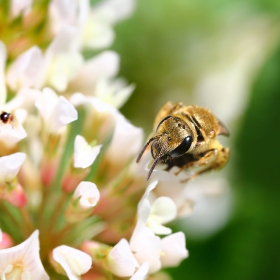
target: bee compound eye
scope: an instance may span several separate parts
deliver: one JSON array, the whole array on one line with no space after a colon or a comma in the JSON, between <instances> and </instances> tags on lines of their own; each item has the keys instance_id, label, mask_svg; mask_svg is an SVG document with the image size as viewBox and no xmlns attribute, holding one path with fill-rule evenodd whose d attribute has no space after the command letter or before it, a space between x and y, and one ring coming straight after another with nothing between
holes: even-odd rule
<instances>
[{"instance_id":1,"label":"bee compound eye","mask_svg":"<svg viewBox=\"0 0 280 280\"><path fill-rule=\"evenodd\" d=\"M193 140L192 136L188 136L184 138L184 139L179 146L175 148L171 153L170 151L170 156L174 157L178 157L183 155L184 154L188 151L191 145Z\"/></svg>"}]
</instances>

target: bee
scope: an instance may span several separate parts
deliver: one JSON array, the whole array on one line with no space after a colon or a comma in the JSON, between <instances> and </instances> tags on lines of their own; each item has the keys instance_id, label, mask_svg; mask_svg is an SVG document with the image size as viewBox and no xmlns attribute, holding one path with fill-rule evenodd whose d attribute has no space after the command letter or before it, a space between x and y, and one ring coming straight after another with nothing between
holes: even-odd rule
<instances>
[{"instance_id":1,"label":"bee","mask_svg":"<svg viewBox=\"0 0 280 280\"><path fill-rule=\"evenodd\" d=\"M2 111L0 115L0 119L3 124L8 124L6 123L12 124L14 120L14 116L10 113L8 113L4 111Z\"/></svg>"},{"instance_id":2,"label":"bee","mask_svg":"<svg viewBox=\"0 0 280 280\"><path fill-rule=\"evenodd\" d=\"M207 171L220 169L225 166L229 158L229 148L223 147L216 138L219 135L229 136L229 132L225 125L214 116L208 109L194 105L188 106L184 106L182 102L173 103L167 102L160 110L155 118L153 134L143 147L136 161L138 163L147 148L151 143L151 153L154 160L146 178L149 179L155 167L159 163L167 163L166 171L175 166L179 167L179 171L174 174L178 175L182 171L191 168L199 168L191 176L183 181L187 181L192 178Z\"/></svg>"}]
</instances>

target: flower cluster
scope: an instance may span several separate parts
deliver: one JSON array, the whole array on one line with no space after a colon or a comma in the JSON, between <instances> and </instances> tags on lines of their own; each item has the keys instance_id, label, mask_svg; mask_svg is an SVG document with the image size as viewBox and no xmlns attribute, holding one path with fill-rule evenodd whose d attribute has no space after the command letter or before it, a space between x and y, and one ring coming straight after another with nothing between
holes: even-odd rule
<instances>
[{"instance_id":1,"label":"flower cluster","mask_svg":"<svg viewBox=\"0 0 280 280\"><path fill-rule=\"evenodd\" d=\"M180 176L175 176L173 171L155 170L148 185L145 179L150 153L144 155L141 164L135 164L135 158L140 150L143 139L143 131L130 123L118 110L132 93L134 86L128 85L121 79L116 78L119 66L119 57L114 51L101 51L110 45L114 38L113 25L131 14L135 4L133 0L105 0L92 7L88 0L65 1L61 0L39 1L24 0L20 1L7 1L0 12L1 33L0 52L0 167L0 279L56 279L60 273L71 279L149 279L151 274L162 275L161 268L179 265L188 255L185 245L185 237L182 232L174 233L165 224L175 219L192 213L195 199L186 192ZM97 55L89 59L84 58L84 50L100 51Z\"/></svg>"}]
</instances>

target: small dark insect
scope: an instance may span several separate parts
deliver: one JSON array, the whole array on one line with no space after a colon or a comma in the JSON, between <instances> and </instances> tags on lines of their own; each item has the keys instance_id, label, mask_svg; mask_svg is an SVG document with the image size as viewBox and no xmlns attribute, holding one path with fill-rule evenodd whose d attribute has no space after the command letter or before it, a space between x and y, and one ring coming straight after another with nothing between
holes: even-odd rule
<instances>
[{"instance_id":1,"label":"small dark insect","mask_svg":"<svg viewBox=\"0 0 280 280\"><path fill-rule=\"evenodd\" d=\"M229 149L222 146L216 138L217 135L222 135L229 136L229 131L208 109L194 105L189 106L185 106L180 102L175 103L167 102L160 110L155 119L154 126L154 131L152 136L147 142L141 151L136 161L139 162L146 148L151 144L151 153L154 161L147 175L147 180L149 179L157 163L167 163L167 170L171 169L174 165L180 168L176 175L182 171L194 167L201 168L185 181L207 171L221 169L227 163L229 156Z\"/></svg>"},{"instance_id":2,"label":"small dark insect","mask_svg":"<svg viewBox=\"0 0 280 280\"><path fill-rule=\"evenodd\" d=\"M10 113L8 113L4 111L2 111L0 115L0 120L3 121L1 122L5 124L9 123L12 123L14 119L14 116Z\"/></svg>"}]
</instances>

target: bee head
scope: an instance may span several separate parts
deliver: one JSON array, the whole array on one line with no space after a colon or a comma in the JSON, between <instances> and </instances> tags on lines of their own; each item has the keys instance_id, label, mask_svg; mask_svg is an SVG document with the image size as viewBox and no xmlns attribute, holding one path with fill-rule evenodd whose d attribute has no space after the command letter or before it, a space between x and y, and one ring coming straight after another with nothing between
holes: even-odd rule
<instances>
[{"instance_id":1,"label":"bee head","mask_svg":"<svg viewBox=\"0 0 280 280\"><path fill-rule=\"evenodd\" d=\"M150 169L148 174L147 179L148 180L152 173L155 167L158 162L165 162L175 157L179 157L186 153L191 147L193 143L193 139L192 132L188 125L181 119L177 117L172 116L168 116L161 121L158 125L156 131L156 135L148 140L137 158L137 162L139 162L142 156L148 145L152 142L151 151L153 158L155 159Z\"/></svg>"}]
</instances>

